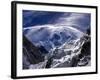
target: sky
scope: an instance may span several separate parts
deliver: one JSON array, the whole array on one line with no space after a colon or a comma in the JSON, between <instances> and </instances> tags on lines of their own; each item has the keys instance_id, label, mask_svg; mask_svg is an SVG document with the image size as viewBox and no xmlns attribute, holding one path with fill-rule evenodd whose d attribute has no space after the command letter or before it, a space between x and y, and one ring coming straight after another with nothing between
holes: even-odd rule
<instances>
[{"instance_id":1,"label":"sky","mask_svg":"<svg viewBox=\"0 0 100 80\"><path fill-rule=\"evenodd\" d=\"M90 26L91 21L90 23L91 19L91 14L87 13L82 13L68 12L56 12L42 11L27 10L23 10L23 28L29 27L33 26L32 27L39 25L49 25L47 24L54 25L66 25L67 26L68 25L76 28L84 32L89 28L90 28L91 24Z\"/></svg>"}]
</instances>

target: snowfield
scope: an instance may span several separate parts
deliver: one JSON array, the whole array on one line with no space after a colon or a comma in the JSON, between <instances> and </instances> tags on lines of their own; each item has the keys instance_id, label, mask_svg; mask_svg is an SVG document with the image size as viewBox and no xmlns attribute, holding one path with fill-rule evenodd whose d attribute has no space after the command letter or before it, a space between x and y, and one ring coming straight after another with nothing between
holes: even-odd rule
<instances>
[{"instance_id":1,"label":"snowfield","mask_svg":"<svg viewBox=\"0 0 100 80\"><path fill-rule=\"evenodd\" d=\"M36 64L32 64L28 65L29 69L33 69L48 68L66 67L70 67L83 66L88 66L92 65L90 63L90 52L87 51L90 51L91 50L84 49L87 47L83 45L85 45L89 47L88 49L90 49L90 43L90 36L88 34L84 33L76 28L72 27L73 26L59 25L42 25L40 26L36 26L24 28L23 31L27 39L34 45L39 48L42 46L42 50L46 50L46 52L41 51L41 55L44 55L44 61L42 62L40 62ZM89 44L89 45L88 45L86 44ZM28 60L27 61L28 63Z\"/></svg>"}]
</instances>

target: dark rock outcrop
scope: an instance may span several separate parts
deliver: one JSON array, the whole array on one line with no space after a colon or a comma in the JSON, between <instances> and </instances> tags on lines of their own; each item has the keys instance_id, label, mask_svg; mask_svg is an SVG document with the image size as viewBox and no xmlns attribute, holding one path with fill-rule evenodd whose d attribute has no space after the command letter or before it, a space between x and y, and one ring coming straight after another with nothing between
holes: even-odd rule
<instances>
[{"instance_id":1,"label":"dark rock outcrop","mask_svg":"<svg viewBox=\"0 0 100 80\"><path fill-rule=\"evenodd\" d=\"M78 56L81 58L85 56L91 55L91 41L89 40L87 41L83 44L81 51L81 54Z\"/></svg>"},{"instance_id":2,"label":"dark rock outcrop","mask_svg":"<svg viewBox=\"0 0 100 80\"><path fill-rule=\"evenodd\" d=\"M91 56L91 38L89 37L85 37L86 41L83 45L81 50L81 54L78 55L79 60L78 65L79 66L83 66L88 65L89 62L90 64Z\"/></svg>"},{"instance_id":3,"label":"dark rock outcrop","mask_svg":"<svg viewBox=\"0 0 100 80\"><path fill-rule=\"evenodd\" d=\"M28 68L26 67L25 66L25 65L28 66L30 64L36 64L40 62L44 61L44 57L38 47L34 46L23 34L23 62L25 68ZM26 60L25 58L26 56Z\"/></svg>"}]
</instances>

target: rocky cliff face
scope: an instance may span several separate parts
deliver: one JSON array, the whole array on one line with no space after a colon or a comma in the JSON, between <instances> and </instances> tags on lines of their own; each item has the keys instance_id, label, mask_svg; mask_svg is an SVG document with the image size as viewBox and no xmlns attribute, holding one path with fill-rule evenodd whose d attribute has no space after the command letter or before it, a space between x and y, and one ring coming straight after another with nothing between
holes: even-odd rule
<instances>
[{"instance_id":1,"label":"rocky cliff face","mask_svg":"<svg viewBox=\"0 0 100 80\"><path fill-rule=\"evenodd\" d=\"M31 43L24 35L23 38L23 64L24 64L23 68L29 68L27 67L31 64L36 64L40 62L43 62L44 60L44 56L42 55L40 50L38 49L40 48L38 48Z\"/></svg>"}]
</instances>

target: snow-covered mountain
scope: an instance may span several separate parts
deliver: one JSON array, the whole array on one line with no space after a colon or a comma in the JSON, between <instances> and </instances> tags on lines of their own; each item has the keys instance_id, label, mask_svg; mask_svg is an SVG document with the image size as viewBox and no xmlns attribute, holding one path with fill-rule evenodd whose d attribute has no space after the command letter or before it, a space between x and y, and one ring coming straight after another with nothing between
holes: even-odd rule
<instances>
[{"instance_id":1,"label":"snow-covered mountain","mask_svg":"<svg viewBox=\"0 0 100 80\"><path fill-rule=\"evenodd\" d=\"M60 67L71 67L83 65L88 64L88 63L90 59L90 52L88 52L89 55L88 56L86 52L84 52L84 49L82 49L86 47L82 47L85 45L83 44L89 44L90 42L90 38L88 34L84 33L81 31L75 28L70 26L60 25L44 25L40 26L37 26L24 28L23 33L24 31L24 34L29 41L37 47L40 48L42 45L42 50L46 50L42 53L48 53L46 54L45 55L45 61L43 62L41 62L37 64L32 64L28 67L31 68L42 68L44 67L49 68L53 67L51 68ZM89 49L90 47L90 45L88 45Z\"/></svg>"},{"instance_id":2,"label":"snow-covered mountain","mask_svg":"<svg viewBox=\"0 0 100 80\"><path fill-rule=\"evenodd\" d=\"M64 43L70 41L72 41L78 39L84 35L84 33L70 26L66 26L62 25L61 26L55 25L44 25L42 26L29 27L23 29L26 31L27 30L26 36L31 42L37 46L41 45L45 47L48 51L53 48L59 46L60 46Z\"/></svg>"}]
</instances>

